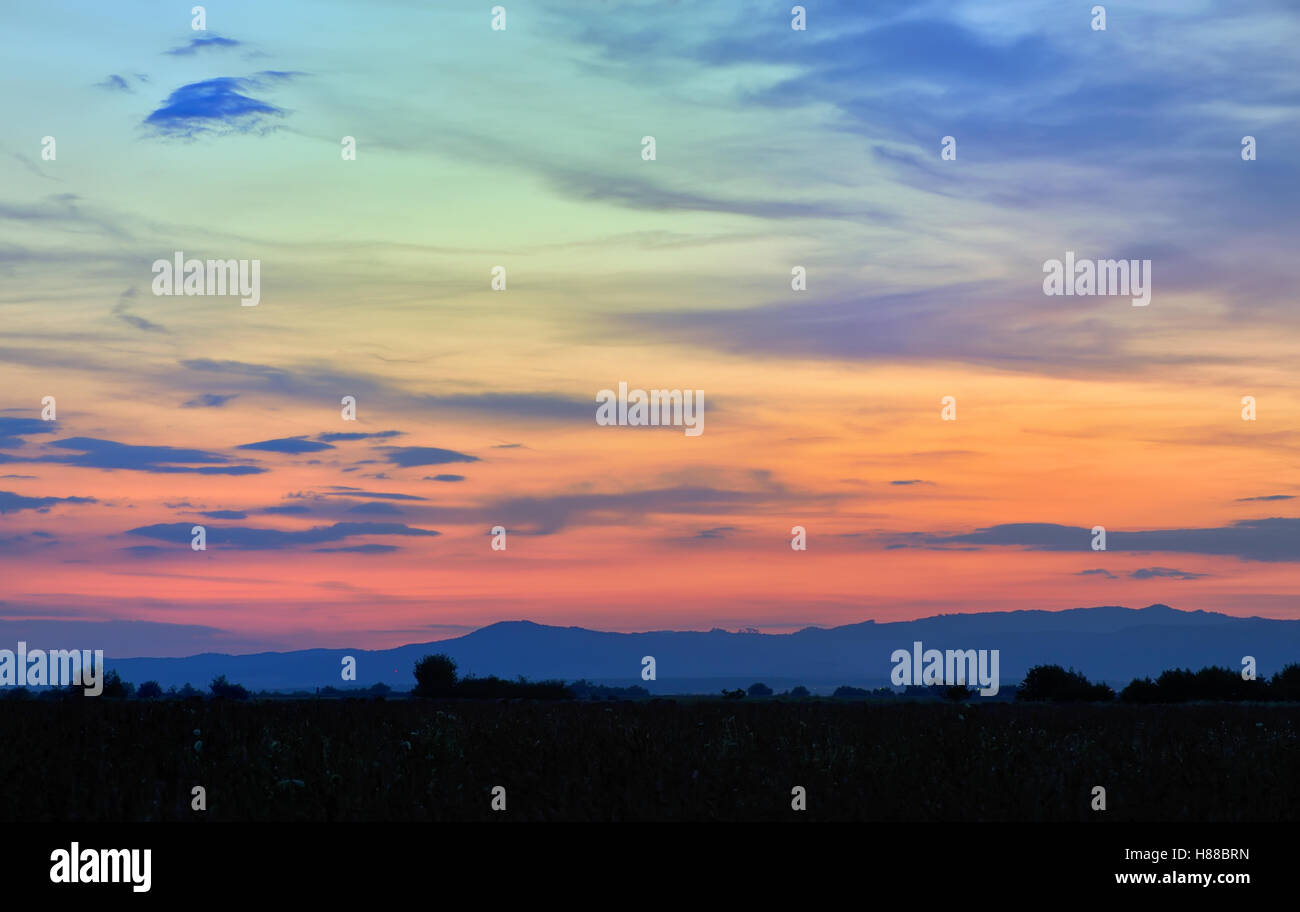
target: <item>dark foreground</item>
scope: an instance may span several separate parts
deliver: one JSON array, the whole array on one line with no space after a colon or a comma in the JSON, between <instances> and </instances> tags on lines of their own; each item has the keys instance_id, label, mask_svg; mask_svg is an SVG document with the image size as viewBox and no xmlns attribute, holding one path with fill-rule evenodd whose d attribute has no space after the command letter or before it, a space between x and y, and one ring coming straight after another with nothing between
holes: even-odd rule
<instances>
[{"instance_id":1,"label":"dark foreground","mask_svg":"<svg viewBox=\"0 0 1300 912\"><path fill-rule=\"evenodd\" d=\"M64 703L0 702L0 820L30 821L672 820L1059 821L1293 821L1300 818L1300 707L1225 703L1168 706L793 702L625 702L621 703L276 701L258 703L86 701ZM792 788L806 788L807 811L791 810ZM1091 810L1094 786L1106 788L1106 811ZM206 789L207 810L191 809L193 787ZM495 786L506 789L506 810L491 810Z\"/></svg>"}]
</instances>

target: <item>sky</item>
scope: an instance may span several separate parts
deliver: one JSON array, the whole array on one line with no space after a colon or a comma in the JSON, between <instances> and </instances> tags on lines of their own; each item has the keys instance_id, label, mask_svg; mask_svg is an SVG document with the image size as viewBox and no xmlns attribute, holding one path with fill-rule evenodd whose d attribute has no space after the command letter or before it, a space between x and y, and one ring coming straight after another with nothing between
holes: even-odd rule
<instances>
[{"instance_id":1,"label":"sky","mask_svg":"<svg viewBox=\"0 0 1300 912\"><path fill-rule=\"evenodd\" d=\"M1300 618L1300 395L1295 372L1300 330L1294 287L1300 154L1300 20L1285 1L1109 3L1105 30L1094 29L1090 3L1026 2L809 3L799 31L787 3L505 2L505 29L493 29L492 3L211 2L197 31L187 2L6 4L0 139L0 637L107 642L116 656L327 647L380 648L444 638L514 618L619 631L755 627L766 632L959 612L1151 604L1280 618ZM704 391L704 432L597 424L596 394L619 386ZM1080 258L1150 260L1151 299L1043 294L1044 264L1069 252ZM258 260L261 297L154 294L154 262L184 258ZM207 549L191 548L192 526L205 526Z\"/></svg>"}]
</instances>

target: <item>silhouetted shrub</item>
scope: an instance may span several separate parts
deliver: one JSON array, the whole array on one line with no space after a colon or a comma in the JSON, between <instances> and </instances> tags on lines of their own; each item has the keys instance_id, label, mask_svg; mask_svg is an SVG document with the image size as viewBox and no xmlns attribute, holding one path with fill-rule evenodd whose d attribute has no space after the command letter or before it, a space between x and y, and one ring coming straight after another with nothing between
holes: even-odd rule
<instances>
[{"instance_id":1,"label":"silhouetted shrub","mask_svg":"<svg viewBox=\"0 0 1300 912\"><path fill-rule=\"evenodd\" d=\"M573 693L562 681L554 680L530 682L521 677L514 681L509 681L493 676L484 677L467 677L457 682L452 689L450 696L473 699L515 699L526 698L542 700L555 700L572 699Z\"/></svg>"},{"instance_id":2,"label":"silhouetted shrub","mask_svg":"<svg viewBox=\"0 0 1300 912\"><path fill-rule=\"evenodd\" d=\"M751 685L748 689L748 695L752 697L760 697L771 696L773 692L772 688L763 683L759 682Z\"/></svg>"},{"instance_id":3,"label":"silhouetted shrub","mask_svg":"<svg viewBox=\"0 0 1300 912\"><path fill-rule=\"evenodd\" d=\"M616 700L643 699L650 696L650 692L644 687L637 685L622 687L595 684L585 679L581 679L568 685L574 697L581 700Z\"/></svg>"},{"instance_id":4,"label":"silhouetted shrub","mask_svg":"<svg viewBox=\"0 0 1300 912\"><path fill-rule=\"evenodd\" d=\"M810 697L810 691L805 687L800 685L791 689L789 693L790 697L802 698Z\"/></svg>"}]
</instances>

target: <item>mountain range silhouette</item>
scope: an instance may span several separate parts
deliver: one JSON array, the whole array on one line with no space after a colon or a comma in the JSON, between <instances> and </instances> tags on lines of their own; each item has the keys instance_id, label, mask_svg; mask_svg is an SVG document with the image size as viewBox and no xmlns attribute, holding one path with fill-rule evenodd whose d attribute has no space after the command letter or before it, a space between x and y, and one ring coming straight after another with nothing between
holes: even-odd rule
<instances>
[{"instance_id":1,"label":"mountain range silhouette","mask_svg":"<svg viewBox=\"0 0 1300 912\"><path fill-rule=\"evenodd\" d=\"M889 686L892 652L921 640L925 649L998 649L1002 684L1008 693L1034 664L1058 664L1118 686L1168 669L1214 665L1241 670L1243 657L1254 656L1261 678L1300 658L1300 621L1237 617L1206 611L1181 611L1157 603L1142 609L1106 606L1054 611L1038 610L941 615L908 621L881 623L870 621L829 628L810 627L786 634L680 631L623 633L544 625L522 620L498 622L460 637L381 650L319 649L242 655L204 654L178 658L106 658L106 665L130 682L157 680L164 688L189 683L203 690L217 674L255 690L286 691L385 684L399 691L412 687L414 663L425 654L446 653L456 660L461 674L590 681L621 686L639 685L654 693L706 693L762 681L778 689L803 683L818 694L840 685ZM341 671L346 655L356 659L356 681L343 681ZM642 680L642 658L654 656L657 680Z\"/></svg>"}]
</instances>

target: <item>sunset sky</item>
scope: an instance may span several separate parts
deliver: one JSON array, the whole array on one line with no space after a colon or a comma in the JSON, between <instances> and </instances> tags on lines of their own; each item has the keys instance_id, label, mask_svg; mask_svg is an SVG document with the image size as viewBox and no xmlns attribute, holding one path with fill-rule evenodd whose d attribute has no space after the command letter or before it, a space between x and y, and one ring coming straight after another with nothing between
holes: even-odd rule
<instances>
[{"instance_id":1,"label":"sunset sky","mask_svg":"<svg viewBox=\"0 0 1300 912\"><path fill-rule=\"evenodd\" d=\"M1106 31L1092 30L1088 2L807 3L807 30L791 29L790 3L503 2L506 30L491 29L491 3L321 2L206 4L207 31L192 30L189 2L6 4L0 99L0 637L83 642L119 656L351 646L373 648L433 640L512 618L621 631L752 626L766 632L956 612L1160 603L1241 615L1300 618L1300 314L1295 291L1300 193L1300 26L1281 1L1110 4ZM596 425L595 394L618 386L705 391L705 432ZM187 257L261 260L261 304L220 296L154 296L151 265L182 250ZM1043 263L1065 256L1151 260L1152 300L1044 295ZM207 527L208 550L190 549L192 525ZM358 421L342 420L341 397L356 396ZM1094 525L1108 530L1108 551L1090 549ZM956 397L957 421L941 421L942 397ZM792 526L807 529L807 551L791 550ZM957 160L940 160L942 137L956 138ZM807 268L807 291L791 290L793 267ZM56 398L57 422L40 420L45 396ZM495 525L508 529L506 551L490 548ZM494 266L506 268L507 290L491 290ZM1257 420L1242 420L1244 396L1256 397ZM642 136L655 137L656 160L642 159Z\"/></svg>"}]
</instances>

